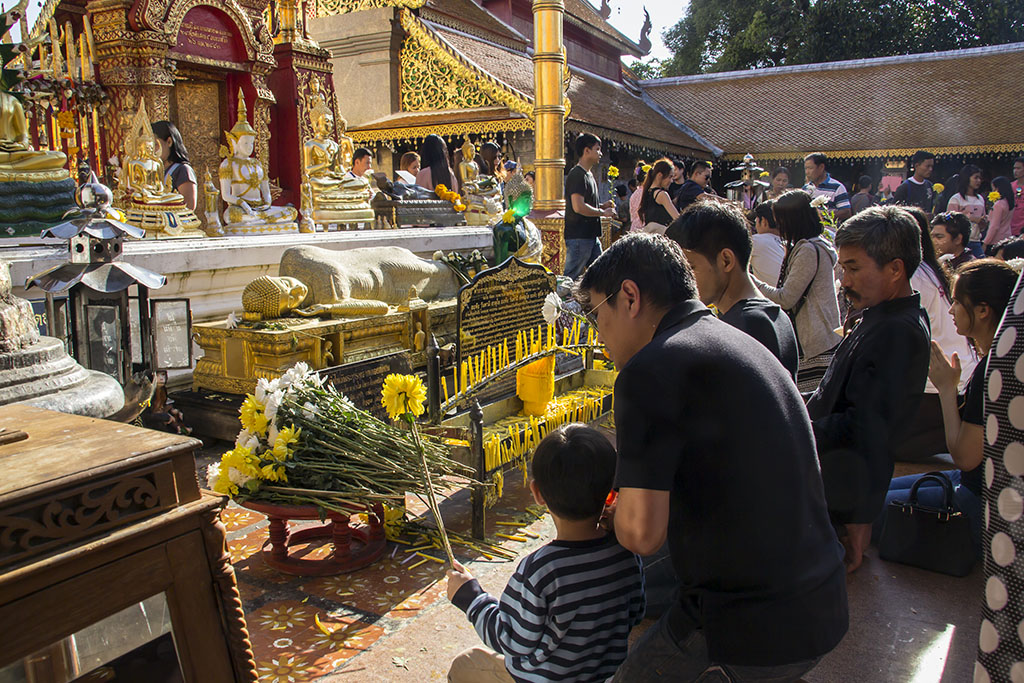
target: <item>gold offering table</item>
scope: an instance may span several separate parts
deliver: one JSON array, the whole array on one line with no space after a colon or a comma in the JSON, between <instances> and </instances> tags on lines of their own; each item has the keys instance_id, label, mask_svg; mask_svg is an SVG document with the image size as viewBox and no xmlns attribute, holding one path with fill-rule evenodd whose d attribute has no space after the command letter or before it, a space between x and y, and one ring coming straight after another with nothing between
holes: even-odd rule
<instances>
[{"instance_id":1,"label":"gold offering table","mask_svg":"<svg viewBox=\"0 0 1024 683\"><path fill-rule=\"evenodd\" d=\"M0 408L0 459L5 473L0 485L0 623L6 625L0 656L0 680L49 682L122 680L131 681L181 680L187 683L256 681L257 675L219 512L224 499L199 491L192 452L201 444L195 439L25 406L11 405ZM4 437L21 430L27 437L7 444Z\"/></svg>"}]
</instances>

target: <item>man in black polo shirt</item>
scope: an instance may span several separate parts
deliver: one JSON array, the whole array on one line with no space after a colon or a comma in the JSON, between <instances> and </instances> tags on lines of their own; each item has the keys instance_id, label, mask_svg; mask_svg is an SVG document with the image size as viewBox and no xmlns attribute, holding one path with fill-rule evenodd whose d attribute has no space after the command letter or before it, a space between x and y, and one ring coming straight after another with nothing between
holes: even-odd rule
<instances>
[{"instance_id":1,"label":"man in black polo shirt","mask_svg":"<svg viewBox=\"0 0 1024 683\"><path fill-rule=\"evenodd\" d=\"M912 176L899 185L895 191L893 197L894 203L898 204L918 207L930 217L933 211L935 195L933 185L929 179L933 171L935 155L929 151L919 150L911 157L911 164L913 168Z\"/></svg>"},{"instance_id":2,"label":"man in black polo shirt","mask_svg":"<svg viewBox=\"0 0 1024 683\"><path fill-rule=\"evenodd\" d=\"M693 269L700 299L705 305L717 307L719 319L741 330L760 342L780 361L796 382L799 354L795 332L791 321L778 305L765 298L754 285L747 268L752 250L751 235L745 218L736 206L713 203L703 203L694 206L679 216L667 230L665 235L682 247L684 255Z\"/></svg>"},{"instance_id":3,"label":"man in black polo shirt","mask_svg":"<svg viewBox=\"0 0 1024 683\"><path fill-rule=\"evenodd\" d=\"M698 160L692 164L689 177L679 188L674 197L675 204L680 213L704 195L712 174L712 165L706 161Z\"/></svg>"},{"instance_id":4,"label":"man in black polo shirt","mask_svg":"<svg viewBox=\"0 0 1024 683\"><path fill-rule=\"evenodd\" d=\"M615 217L614 201L610 199L599 204L598 188L591 169L600 162L602 156L600 139L590 133L583 133L575 140L575 150L579 160L577 164L568 174L565 181L565 194L566 202L564 236L566 247L564 275L576 280L600 254L601 216Z\"/></svg>"},{"instance_id":5,"label":"man in black polo shirt","mask_svg":"<svg viewBox=\"0 0 1024 683\"><path fill-rule=\"evenodd\" d=\"M840 344L817 390L806 404L813 423L829 511L845 546L848 572L859 567L870 539L872 522L879 516L893 471L893 449L906 426L911 423L921 400L929 368L930 326L926 311L920 305L920 295L913 291L909 280L921 261L920 228L911 214L897 207L871 207L847 220L834 237L843 271L842 286L853 307L865 310L860 321Z\"/></svg>"},{"instance_id":6,"label":"man in black polo shirt","mask_svg":"<svg viewBox=\"0 0 1024 683\"><path fill-rule=\"evenodd\" d=\"M620 544L640 554L652 554L667 540L680 585L679 598L631 650L614 681L693 681L715 666L727 670L734 680L796 680L841 640L849 625L841 548L828 521L809 419L791 377L771 354L740 331L716 319L697 299L693 275L678 245L660 236L633 232L615 243L586 271L578 290L619 373L614 392L618 456L616 483L619 492L613 523Z\"/></svg>"}]
</instances>

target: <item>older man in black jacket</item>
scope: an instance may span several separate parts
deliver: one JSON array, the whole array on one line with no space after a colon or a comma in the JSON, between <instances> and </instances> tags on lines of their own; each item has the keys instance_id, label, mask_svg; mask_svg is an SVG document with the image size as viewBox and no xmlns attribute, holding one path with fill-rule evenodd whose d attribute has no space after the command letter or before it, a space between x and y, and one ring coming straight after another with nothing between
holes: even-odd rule
<instances>
[{"instance_id":1,"label":"older man in black jacket","mask_svg":"<svg viewBox=\"0 0 1024 683\"><path fill-rule=\"evenodd\" d=\"M858 569L870 538L872 522L878 517L893 471L893 449L904 427L911 422L922 397L929 366L930 323L926 312L920 305L920 296L911 289L910 278L921 261L920 229L912 215L896 207L871 207L844 222L835 239L843 272L842 284L847 297L856 308L864 311L863 317L838 348L818 388L806 403L813 424L829 512L846 548L847 571Z\"/></svg>"}]
</instances>

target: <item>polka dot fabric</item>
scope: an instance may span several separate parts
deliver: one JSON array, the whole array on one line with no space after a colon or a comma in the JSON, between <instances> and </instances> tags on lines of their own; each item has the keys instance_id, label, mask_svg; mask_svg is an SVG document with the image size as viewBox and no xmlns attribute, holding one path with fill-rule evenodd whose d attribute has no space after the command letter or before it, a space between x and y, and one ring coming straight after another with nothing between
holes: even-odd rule
<instances>
[{"instance_id":1,"label":"polka dot fabric","mask_svg":"<svg viewBox=\"0 0 1024 683\"><path fill-rule=\"evenodd\" d=\"M979 650L974 675L975 683L994 681L1024 682L1024 377L1024 277L1017 284L989 357L986 379L985 414L984 511L983 544L985 552L984 566L986 578L978 646Z\"/></svg>"}]
</instances>

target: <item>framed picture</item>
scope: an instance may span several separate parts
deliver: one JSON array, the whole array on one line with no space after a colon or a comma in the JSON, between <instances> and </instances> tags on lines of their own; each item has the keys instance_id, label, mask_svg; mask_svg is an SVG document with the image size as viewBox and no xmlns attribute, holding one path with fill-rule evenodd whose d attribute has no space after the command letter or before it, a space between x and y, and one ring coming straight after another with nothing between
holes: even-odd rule
<instances>
[{"instance_id":1,"label":"framed picture","mask_svg":"<svg viewBox=\"0 0 1024 683\"><path fill-rule=\"evenodd\" d=\"M179 299L154 299L150 301L151 309L151 326L153 337L153 370L188 369L192 368L191 312L188 298Z\"/></svg>"}]
</instances>

